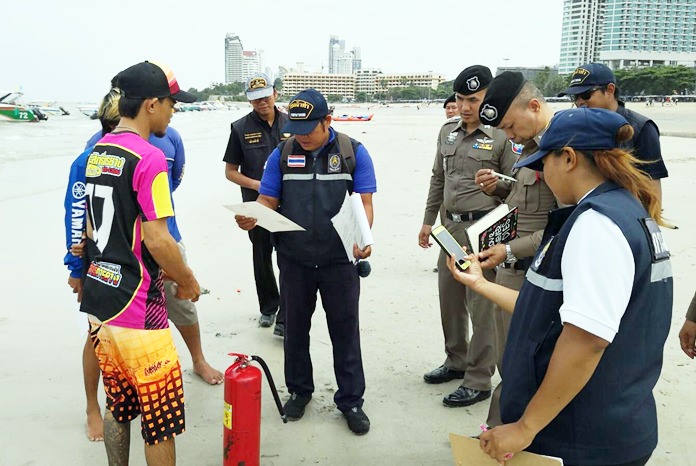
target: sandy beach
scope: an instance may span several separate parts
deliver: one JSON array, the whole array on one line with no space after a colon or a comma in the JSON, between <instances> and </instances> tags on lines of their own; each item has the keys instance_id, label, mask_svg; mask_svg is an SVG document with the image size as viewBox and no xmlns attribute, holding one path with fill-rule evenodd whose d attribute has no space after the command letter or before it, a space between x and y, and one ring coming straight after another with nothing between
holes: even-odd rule
<instances>
[{"instance_id":1,"label":"sandy beach","mask_svg":"<svg viewBox=\"0 0 696 466\"><path fill-rule=\"evenodd\" d=\"M457 381L439 385L425 385L421 375L442 363L444 356L435 272L436 246L426 251L417 246L438 130L445 118L441 105L372 107L337 106L336 114L376 114L371 122L335 122L334 127L363 142L373 157L379 186L373 202L375 211L372 274L361 281L361 335L367 387L364 408L372 423L371 433L359 438L351 433L332 399L336 386L332 368L331 345L322 308L314 314L311 345L316 391L303 420L282 424L265 380L263 387L261 462L262 466L452 465L447 433L476 434L487 413L488 401L466 408L445 408L440 399L457 387ZM36 124L0 123L0 244L0 260L6 267L0 287L6 299L0 310L0 465L107 465L103 443L91 443L86 439L81 360L84 337L78 323L84 320L66 283L68 274L61 261L64 254L63 201L69 165L100 125L77 112ZM232 122L250 110L244 105L241 110L176 114L171 123L181 133L187 151L186 177L175 195L177 217L191 265L202 285L212 291L197 303L204 351L210 363L222 371L232 363L229 351L260 355L269 365L285 401L282 340L257 324L258 310L251 263L251 243L223 205L242 201L239 188L225 179L222 159ZM680 228L663 233L672 253L675 293L672 326L666 345L663 372L655 391L660 425L660 442L649 465L696 465L691 442L696 425L692 409L695 403L696 361L689 360L680 350L677 335L695 289L696 251L692 240L696 225L693 202L696 185L696 139L681 136L696 132L696 104L681 104L677 107L651 107L633 103L628 106L653 118L661 129L663 155L671 176L662 182L664 215ZM184 370L187 432L176 439L178 465L221 465L222 459L223 387L207 385L193 373L190 357L177 331L172 329ZM139 421L132 426L131 465L145 465Z\"/></svg>"}]
</instances>

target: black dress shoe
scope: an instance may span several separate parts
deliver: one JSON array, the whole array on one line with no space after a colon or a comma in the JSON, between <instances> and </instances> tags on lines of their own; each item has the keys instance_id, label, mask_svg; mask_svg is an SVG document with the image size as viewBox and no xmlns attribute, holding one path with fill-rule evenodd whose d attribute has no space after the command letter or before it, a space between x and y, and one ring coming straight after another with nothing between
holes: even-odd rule
<instances>
[{"instance_id":1,"label":"black dress shoe","mask_svg":"<svg viewBox=\"0 0 696 466\"><path fill-rule=\"evenodd\" d=\"M450 381L456 379L462 379L466 373L464 371L460 371L454 370L448 368L443 365L424 375L423 377L425 382L431 384L438 384Z\"/></svg>"},{"instance_id":2,"label":"black dress shoe","mask_svg":"<svg viewBox=\"0 0 696 466\"><path fill-rule=\"evenodd\" d=\"M452 393L443 398L443 405L450 407L460 407L469 406L489 398L492 395L490 390L481 391L461 386Z\"/></svg>"},{"instance_id":3,"label":"black dress shoe","mask_svg":"<svg viewBox=\"0 0 696 466\"><path fill-rule=\"evenodd\" d=\"M285 327L283 323L279 323L277 321L274 328L273 334L280 337L284 337L285 335Z\"/></svg>"}]
</instances>

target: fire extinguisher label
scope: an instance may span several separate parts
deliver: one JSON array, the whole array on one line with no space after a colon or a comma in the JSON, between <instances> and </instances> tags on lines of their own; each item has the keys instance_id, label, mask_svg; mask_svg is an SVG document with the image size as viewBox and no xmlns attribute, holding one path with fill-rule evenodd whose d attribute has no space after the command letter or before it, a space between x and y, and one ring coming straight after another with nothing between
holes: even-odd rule
<instances>
[{"instance_id":1,"label":"fire extinguisher label","mask_svg":"<svg viewBox=\"0 0 696 466\"><path fill-rule=\"evenodd\" d=\"M232 407L229 403L225 402L224 405L223 423L226 428L231 430L232 428Z\"/></svg>"}]
</instances>

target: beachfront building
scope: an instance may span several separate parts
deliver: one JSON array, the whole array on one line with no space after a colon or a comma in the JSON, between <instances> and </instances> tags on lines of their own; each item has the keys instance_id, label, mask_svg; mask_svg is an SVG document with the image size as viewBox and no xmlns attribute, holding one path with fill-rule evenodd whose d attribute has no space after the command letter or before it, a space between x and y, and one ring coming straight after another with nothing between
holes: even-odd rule
<instances>
[{"instance_id":1,"label":"beachfront building","mask_svg":"<svg viewBox=\"0 0 696 466\"><path fill-rule=\"evenodd\" d=\"M601 62L613 69L659 65L674 65L696 66L696 2L691 0L575 0L564 0L559 74L572 73L576 67L589 62Z\"/></svg>"},{"instance_id":2,"label":"beachfront building","mask_svg":"<svg viewBox=\"0 0 696 466\"><path fill-rule=\"evenodd\" d=\"M364 93L367 95L371 96L380 91L379 84L379 77L383 74L380 70L374 69L362 69L354 72L356 87L356 94Z\"/></svg>"},{"instance_id":3,"label":"beachfront building","mask_svg":"<svg viewBox=\"0 0 696 466\"><path fill-rule=\"evenodd\" d=\"M340 96L349 100L355 98L355 76L351 74L341 74L309 73L293 71L285 74L283 80L283 85L282 94L286 96L292 96L307 88L313 88L317 90L327 97L331 95Z\"/></svg>"},{"instance_id":4,"label":"beachfront building","mask_svg":"<svg viewBox=\"0 0 696 466\"><path fill-rule=\"evenodd\" d=\"M614 70L629 67L644 67L656 65L677 65L694 66L696 62L696 3L692 0L634 0L630 2L615 0L606 0L603 25L603 39L599 54L599 60Z\"/></svg>"},{"instance_id":5,"label":"beachfront building","mask_svg":"<svg viewBox=\"0 0 696 466\"><path fill-rule=\"evenodd\" d=\"M534 81L537 76L548 69L549 74L552 78L556 76L560 73L557 67L506 67L498 67L495 74L496 76L506 71L518 72L522 74L525 79L529 81Z\"/></svg>"},{"instance_id":6,"label":"beachfront building","mask_svg":"<svg viewBox=\"0 0 696 466\"><path fill-rule=\"evenodd\" d=\"M559 73L564 74L571 73L579 66L586 63L598 61L600 48L602 44L602 36L601 32L605 0L564 0L560 56Z\"/></svg>"},{"instance_id":7,"label":"beachfront building","mask_svg":"<svg viewBox=\"0 0 696 466\"><path fill-rule=\"evenodd\" d=\"M377 78L377 85L380 92L387 89L408 87L412 86L417 87L429 87L434 90L437 89L438 85L446 80L445 76L429 72L426 73L392 74L386 74L382 75Z\"/></svg>"},{"instance_id":8,"label":"beachfront building","mask_svg":"<svg viewBox=\"0 0 696 466\"><path fill-rule=\"evenodd\" d=\"M225 83L241 82L244 81L243 72L243 47L240 39L238 35L234 33L228 33L225 38Z\"/></svg>"}]
</instances>

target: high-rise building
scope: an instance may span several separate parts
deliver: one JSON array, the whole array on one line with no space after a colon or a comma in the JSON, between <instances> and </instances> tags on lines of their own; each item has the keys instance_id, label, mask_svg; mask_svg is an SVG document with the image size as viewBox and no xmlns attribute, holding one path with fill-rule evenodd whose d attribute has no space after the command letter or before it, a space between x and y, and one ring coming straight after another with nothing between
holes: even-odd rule
<instances>
[{"instance_id":1,"label":"high-rise building","mask_svg":"<svg viewBox=\"0 0 696 466\"><path fill-rule=\"evenodd\" d=\"M602 38L601 31L605 0L564 0L560 58L559 73L564 74L573 72L579 66L586 63L598 61Z\"/></svg>"},{"instance_id":2,"label":"high-rise building","mask_svg":"<svg viewBox=\"0 0 696 466\"><path fill-rule=\"evenodd\" d=\"M250 76L261 71L260 65L259 54L255 51L243 51L242 70L242 81L246 81Z\"/></svg>"},{"instance_id":3,"label":"high-rise building","mask_svg":"<svg viewBox=\"0 0 696 466\"><path fill-rule=\"evenodd\" d=\"M599 54L599 60L614 69L659 65L680 65L693 66L696 62L696 3L692 0L634 0L630 1L606 0L604 16L603 39Z\"/></svg>"},{"instance_id":4,"label":"high-rise building","mask_svg":"<svg viewBox=\"0 0 696 466\"><path fill-rule=\"evenodd\" d=\"M658 65L679 65L694 66L696 62L696 2L688 0L564 0L559 74L571 73L577 66L591 62L602 62L614 69Z\"/></svg>"},{"instance_id":5,"label":"high-rise building","mask_svg":"<svg viewBox=\"0 0 696 466\"><path fill-rule=\"evenodd\" d=\"M234 33L228 33L225 38L225 83L242 82L244 81L243 72L243 47L240 39L238 35Z\"/></svg>"},{"instance_id":6,"label":"high-rise building","mask_svg":"<svg viewBox=\"0 0 696 466\"><path fill-rule=\"evenodd\" d=\"M337 36L330 36L329 47L328 65L329 71L328 69L329 74L336 73L337 65L337 59L340 52L340 42Z\"/></svg>"},{"instance_id":7,"label":"high-rise building","mask_svg":"<svg viewBox=\"0 0 696 466\"><path fill-rule=\"evenodd\" d=\"M352 65L352 69L354 72L362 69L361 51L361 47L353 47L352 52L353 58Z\"/></svg>"}]
</instances>

